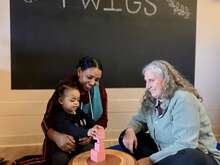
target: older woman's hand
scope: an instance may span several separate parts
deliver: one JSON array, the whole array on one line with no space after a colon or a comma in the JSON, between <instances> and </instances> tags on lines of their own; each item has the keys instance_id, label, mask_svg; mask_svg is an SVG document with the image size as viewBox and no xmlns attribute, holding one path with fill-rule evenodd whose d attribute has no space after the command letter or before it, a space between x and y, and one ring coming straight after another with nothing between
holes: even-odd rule
<instances>
[{"instance_id":1,"label":"older woman's hand","mask_svg":"<svg viewBox=\"0 0 220 165\"><path fill-rule=\"evenodd\" d=\"M123 142L123 143L128 150L132 153L133 153L133 149L135 148L136 150L137 146L137 138L133 129L131 128L127 128L124 135Z\"/></svg>"},{"instance_id":2,"label":"older woman's hand","mask_svg":"<svg viewBox=\"0 0 220 165\"><path fill-rule=\"evenodd\" d=\"M137 165L153 165L153 163L151 159L147 157L141 159L139 159L136 164Z\"/></svg>"}]
</instances>

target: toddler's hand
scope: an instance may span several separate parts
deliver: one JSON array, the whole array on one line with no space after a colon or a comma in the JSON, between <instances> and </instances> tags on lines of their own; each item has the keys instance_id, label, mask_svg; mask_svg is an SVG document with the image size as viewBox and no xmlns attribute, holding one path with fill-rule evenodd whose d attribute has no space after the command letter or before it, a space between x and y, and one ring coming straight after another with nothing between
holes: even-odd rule
<instances>
[{"instance_id":1,"label":"toddler's hand","mask_svg":"<svg viewBox=\"0 0 220 165\"><path fill-rule=\"evenodd\" d=\"M95 138L97 133L97 128L93 127L94 128L89 129L87 135L92 137Z\"/></svg>"}]
</instances>

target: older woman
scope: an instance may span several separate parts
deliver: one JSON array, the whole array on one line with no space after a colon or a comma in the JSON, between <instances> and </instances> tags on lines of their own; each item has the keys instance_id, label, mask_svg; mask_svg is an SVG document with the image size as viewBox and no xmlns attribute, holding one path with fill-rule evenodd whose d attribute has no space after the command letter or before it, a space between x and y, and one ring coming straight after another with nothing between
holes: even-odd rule
<instances>
[{"instance_id":1,"label":"older woman","mask_svg":"<svg viewBox=\"0 0 220 165\"><path fill-rule=\"evenodd\" d=\"M181 75L172 65L165 61L159 60L158 61L154 61L144 67L143 73L146 84L146 91L143 97L142 104L140 110L131 120L127 128L121 135L119 139L119 142L123 150L131 154L136 158L139 165L150 165L154 164L161 165L220 165L220 152L216 148L217 143L213 133L209 119L202 103L202 99L196 89L185 79Z\"/></svg>"}]
</instances>

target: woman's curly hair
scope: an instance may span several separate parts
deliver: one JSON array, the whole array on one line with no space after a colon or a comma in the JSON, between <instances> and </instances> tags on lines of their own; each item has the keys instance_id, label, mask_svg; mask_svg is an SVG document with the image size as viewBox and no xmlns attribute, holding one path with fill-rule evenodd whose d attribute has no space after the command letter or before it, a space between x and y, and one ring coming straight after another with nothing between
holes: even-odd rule
<instances>
[{"instance_id":1,"label":"woman's curly hair","mask_svg":"<svg viewBox=\"0 0 220 165\"><path fill-rule=\"evenodd\" d=\"M192 93L199 99L202 101L202 97L200 96L198 92L189 81L184 78L184 76L179 73L171 64L166 61L162 60L155 60L145 66L142 71L142 72L144 75L147 70L153 70L151 71L155 72L161 76L163 76L162 77L164 81L163 98L170 99L173 97L174 93L177 89L182 89L188 91ZM148 90L146 90L142 101L142 107L148 106L154 104L155 99L153 98Z\"/></svg>"}]
</instances>

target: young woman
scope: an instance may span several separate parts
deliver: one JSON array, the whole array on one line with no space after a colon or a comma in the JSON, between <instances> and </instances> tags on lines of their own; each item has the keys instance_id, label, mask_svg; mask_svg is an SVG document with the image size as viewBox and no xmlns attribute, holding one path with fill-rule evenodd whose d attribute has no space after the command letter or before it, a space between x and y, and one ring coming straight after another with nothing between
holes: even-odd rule
<instances>
[{"instance_id":1,"label":"young woman","mask_svg":"<svg viewBox=\"0 0 220 165\"><path fill-rule=\"evenodd\" d=\"M84 57L80 59L72 76L65 79L69 81L76 83L80 92L80 104L79 106L82 111L88 115L91 119L95 121L94 125L95 124L100 125L106 128L108 119L107 116L107 96L106 91L102 84L98 82L101 79L103 70L102 65L100 61L92 57ZM43 152L43 156L46 160L47 164L51 164L51 158L49 154L50 152L48 149L48 141L53 141L62 151L66 152L70 152L75 149L75 139L71 135L56 131L52 128L53 124L52 112L54 108L53 107L60 103L57 102L59 96L55 93L54 93L48 103L46 112L41 125L46 137L44 143ZM80 144L87 144L91 142L91 138L86 137L84 138L80 138L79 141ZM57 158L66 162L66 159L61 155L57 157Z\"/></svg>"}]
</instances>

